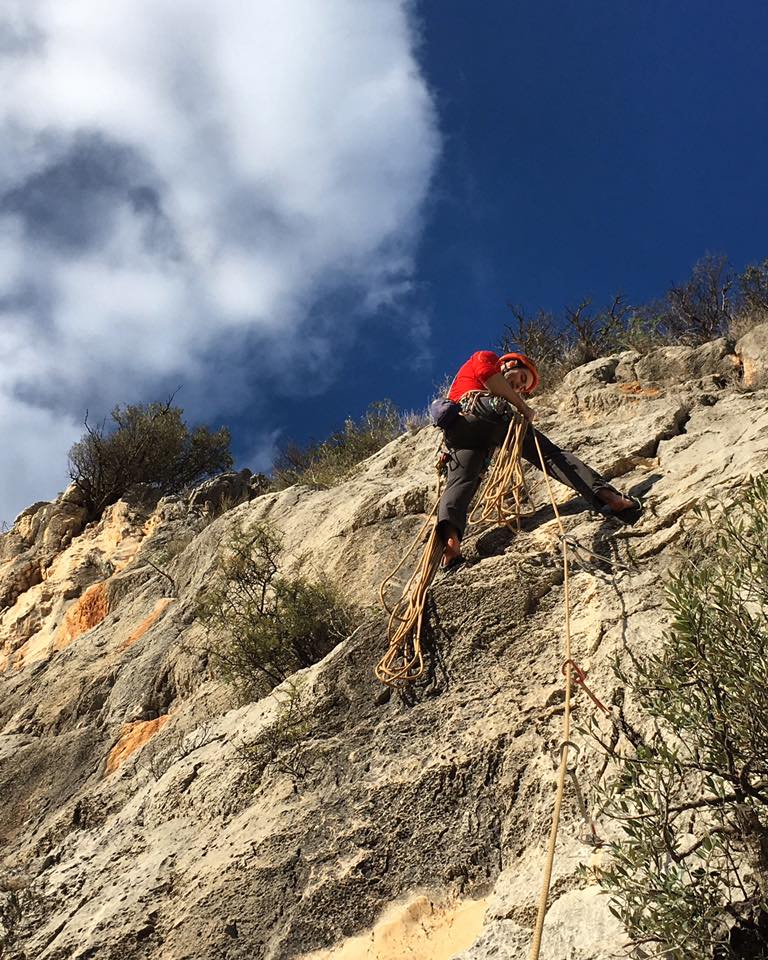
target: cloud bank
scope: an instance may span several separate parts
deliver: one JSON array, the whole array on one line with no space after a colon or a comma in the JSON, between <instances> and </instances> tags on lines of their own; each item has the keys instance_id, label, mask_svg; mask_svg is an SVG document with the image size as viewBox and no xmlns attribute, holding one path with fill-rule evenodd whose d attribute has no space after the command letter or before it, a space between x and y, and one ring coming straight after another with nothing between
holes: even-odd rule
<instances>
[{"instance_id":1,"label":"cloud bank","mask_svg":"<svg viewBox=\"0 0 768 960\"><path fill-rule=\"evenodd\" d=\"M414 26L407 0L109 0L6 0L0 18L0 120L5 148L0 159L0 442L5 453L0 505L2 519L62 486L66 451L80 433L84 408L102 412L118 401L156 398L158 389L184 383L184 406L199 416L235 409L284 381L280 371L334 352L335 322L317 320L318 306L342 290L350 307L345 322L365 322L366 313L408 295L421 209L439 149L433 104L414 55Z\"/></svg>"}]
</instances>

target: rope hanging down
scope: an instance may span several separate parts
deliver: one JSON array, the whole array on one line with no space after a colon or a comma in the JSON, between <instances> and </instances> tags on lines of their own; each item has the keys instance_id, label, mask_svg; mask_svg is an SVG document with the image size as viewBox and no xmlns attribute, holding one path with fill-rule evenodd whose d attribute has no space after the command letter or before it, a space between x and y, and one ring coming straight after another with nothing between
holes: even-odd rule
<instances>
[{"instance_id":1,"label":"rope hanging down","mask_svg":"<svg viewBox=\"0 0 768 960\"><path fill-rule=\"evenodd\" d=\"M565 785L565 779L569 769L568 758L570 748L572 680L572 670L564 670L565 684L565 692L562 735L556 794L537 915L530 955L530 960L539 960L544 919L547 909L556 844ZM564 642L564 664L573 663L571 646L569 575L568 553L569 547L562 521L552 489L537 436L533 433L548 492L554 511L561 537L563 564Z\"/></svg>"},{"instance_id":2,"label":"rope hanging down","mask_svg":"<svg viewBox=\"0 0 768 960\"><path fill-rule=\"evenodd\" d=\"M423 675L424 667L421 638L427 590L439 568L443 547L437 535L436 504L421 529L397 566L381 584L380 595L384 607L390 615L388 630L389 646L385 655L376 667L376 675L385 684L414 681ZM581 685L599 708L608 713L606 708L586 686L584 673L573 660L570 612L569 550L576 546L566 534L537 435L534 430L534 442L559 530L562 547L563 571L564 634L562 671L565 682L564 711L556 794L538 909L529 960L539 960L543 928L547 910L557 838L567 775L576 773L569 765L569 751L576 746L571 741L571 705L574 683ZM528 422L512 418L506 436L470 521L489 520L509 525L513 519L519 528L520 508L525 487L520 460L520 451ZM385 600L385 590L432 525L419 563L394 607L390 608ZM585 806L581 797L581 807L586 819ZM580 793L576 782L577 799Z\"/></svg>"},{"instance_id":3,"label":"rope hanging down","mask_svg":"<svg viewBox=\"0 0 768 960\"><path fill-rule=\"evenodd\" d=\"M425 667L421 643L421 637L427 590L439 567L444 548L437 535L436 515L440 496L442 456L438 453L438 495L431 512L398 564L380 585L379 594L383 607L389 615L387 632L388 640L387 651L375 668L375 674L381 682L390 685L415 681L423 675ZM418 544L424 540L426 534L427 539L420 561L408 580L393 608L389 606L385 595L387 587L404 565Z\"/></svg>"},{"instance_id":4,"label":"rope hanging down","mask_svg":"<svg viewBox=\"0 0 768 960\"><path fill-rule=\"evenodd\" d=\"M422 647L422 633L427 592L440 566L444 547L437 534L436 512L440 496L440 481L436 503L424 524L398 564L380 585L379 594L383 607L389 615L387 651L375 668L375 674L382 683L394 685L415 681L423 675L425 668ZM483 488L478 504L470 519L470 523L488 520L511 526L513 521L518 526L523 493L527 494L520 457L520 451L527 424L520 416L511 418L503 444L497 451L493 467ZM404 587L400 597L393 607L389 606L385 594L387 588L431 527L419 563ZM438 461L438 475L442 464Z\"/></svg>"},{"instance_id":5,"label":"rope hanging down","mask_svg":"<svg viewBox=\"0 0 768 960\"><path fill-rule=\"evenodd\" d=\"M564 635L563 648L564 657L561 671L565 680L565 693L562 732L556 794L540 896L529 960L538 960L540 954L543 926L547 910L555 852L565 786L566 775L571 775L582 815L591 830L592 842L599 843L594 825L588 816L585 803L575 776L575 767L569 766L569 750L578 749L571 739L571 703L574 683L580 685L597 706L608 715L608 710L586 685L584 673L572 657L572 647L570 609L569 550L575 545L566 534L547 472L537 435L533 434L547 489L557 522L562 546L563 572Z\"/></svg>"},{"instance_id":6,"label":"rope hanging down","mask_svg":"<svg viewBox=\"0 0 768 960\"><path fill-rule=\"evenodd\" d=\"M503 444L499 447L476 505L469 517L469 524L489 522L510 526L514 525L519 531L523 500L530 500L523 469L521 457L522 444L528 425L526 420L516 413L511 419Z\"/></svg>"}]
</instances>

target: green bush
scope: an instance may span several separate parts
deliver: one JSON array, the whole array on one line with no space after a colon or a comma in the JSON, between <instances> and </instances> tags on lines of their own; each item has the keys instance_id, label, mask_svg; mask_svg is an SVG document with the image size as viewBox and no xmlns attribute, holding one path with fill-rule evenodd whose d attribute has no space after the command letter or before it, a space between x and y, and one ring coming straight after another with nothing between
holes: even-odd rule
<instances>
[{"instance_id":1,"label":"green bush","mask_svg":"<svg viewBox=\"0 0 768 960\"><path fill-rule=\"evenodd\" d=\"M230 468L234 462L230 450L230 432L224 427L213 433L204 425L190 429L183 419L183 410L169 403L158 402L118 406L112 410L110 429L104 423L94 428L85 421L86 433L69 451L69 467L70 477L84 496L90 515L99 517L105 508L118 500L135 484L144 484L163 494L173 493Z\"/></svg>"},{"instance_id":2,"label":"green bush","mask_svg":"<svg viewBox=\"0 0 768 960\"><path fill-rule=\"evenodd\" d=\"M631 670L616 668L617 675L652 720L652 734L606 743L593 722L590 729L618 770L604 788L604 810L620 826L621 837L610 845L611 863L600 875L600 882L612 896L612 909L625 926L632 943L668 960L697 960L768 956L768 619L768 475L746 484L737 502L720 513L703 510L704 534L667 585L668 604L674 618L661 652L633 659Z\"/></svg>"},{"instance_id":3,"label":"green bush","mask_svg":"<svg viewBox=\"0 0 768 960\"><path fill-rule=\"evenodd\" d=\"M262 523L247 531L240 526L234 528L220 551L216 572L211 583L201 597L198 606L198 616L207 627L213 642L212 653L223 677L234 684L247 698L260 697L293 673L318 661L352 631L356 612L342 597L338 589L326 579L311 580L302 576L288 576L278 572L283 539L272 527Z\"/></svg>"},{"instance_id":4,"label":"green bush","mask_svg":"<svg viewBox=\"0 0 768 960\"><path fill-rule=\"evenodd\" d=\"M404 431L403 418L390 400L373 402L361 419L356 421L351 418L346 420L342 429L333 433L328 439L311 443L304 447L289 442L276 457L272 475L274 488L279 490L298 483L318 488L331 487L348 477L356 465L376 452Z\"/></svg>"}]
</instances>

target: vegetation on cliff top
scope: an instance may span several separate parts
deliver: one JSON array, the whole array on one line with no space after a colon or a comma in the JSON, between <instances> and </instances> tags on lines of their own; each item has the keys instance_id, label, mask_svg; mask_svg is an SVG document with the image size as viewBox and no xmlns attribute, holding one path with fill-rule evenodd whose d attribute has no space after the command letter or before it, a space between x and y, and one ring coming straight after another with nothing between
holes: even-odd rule
<instances>
[{"instance_id":1,"label":"vegetation on cliff top","mask_svg":"<svg viewBox=\"0 0 768 960\"><path fill-rule=\"evenodd\" d=\"M69 469L71 478L81 493L90 515L95 518L100 517L106 507L116 502L132 487L143 484L163 494L174 493L230 468L234 462L230 450L230 432L225 426L214 432L203 426L190 428L183 419L183 409L173 405L172 398L166 403L154 402L116 406L111 413L111 424L101 423L94 427L85 422L86 432L69 451Z\"/></svg>"},{"instance_id":2,"label":"vegetation on cliff top","mask_svg":"<svg viewBox=\"0 0 768 960\"><path fill-rule=\"evenodd\" d=\"M663 345L700 343L721 335L740 335L757 323L768 320L768 259L736 274L723 256L707 256L696 264L688 281L670 288L662 299L642 306L632 306L618 293L608 307L596 308L587 297L558 316L543 309L529 316L523 308L509 305L515 320L505 328L498 348L503 351L521 350L537 360L544 390L555 388L569 370L604 355L630 349L643 353ZM170 402L117 406L111 413L111 425L90 426L69 452L70 476L82 493L91 516L97 517L136 484L145 484L165 494L176 492L231 467L230 435L226 427L214 432L203 426L189 428L183 419L183 411ZM272 470L271 489L279 490L296 483L324 489L346 479L357 465L403 432L409 420L389 399L372 403L358 420L348 416L342 427L325 439L301 445L288 440L279 451Z\"/></svg>"},{"instance_id":3,"label":"vegetation on cliff top","mask_svg":"<svg viewBox=\"0 0 768 960\"><path fill-rule=\"evenodd\" d=\"M663 298L640 306L632 306L618 293L608 307L595 307L590 298L584 298L573 307L566 307L560 316L543 309L529 315L523 308L509 304L514 320L506 326L500 346L503 351L520 350L536 359L542 379L542 389L554 388L569 370L603 356L627 350L643 353L658 347L673 345L696 345L724 335L739 336L758 323L768 321L768 258L759 264L749 266L740 274L735 273L724 256L707 255L695 265L688 280L669 289Z\"/></svg>"}]
</instances>

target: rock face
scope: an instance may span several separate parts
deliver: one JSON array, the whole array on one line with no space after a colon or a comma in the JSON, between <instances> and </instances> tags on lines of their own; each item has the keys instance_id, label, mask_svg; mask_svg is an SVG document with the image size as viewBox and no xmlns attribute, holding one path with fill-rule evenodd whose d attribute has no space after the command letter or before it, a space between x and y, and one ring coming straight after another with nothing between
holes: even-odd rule
<instances>
[{"instance_id":1,"label":"rock face","mask_svg":"<svg viewBox=\"0 0 768 960\"><path fill-rule=\"evenodd\" d=\"M248 476L232 475L186 498L121 501L88 527L71 491L53 503L32 506L0 540L0 858L0 955L11 960L215 960L404 960L409 957L523 960L528 954L551 815L562 710L562 574L556 524L540 476L529 471L536 510L516 536L501 528L472 530L465 544L469 564L434 583L429 600L430 674L407 696L383 694L371 673L385 642L385 618L374 606L378 584L419 529L435 498L437 431L427 428L391 442L339 487L321 492L298 487L258 496ZM610 659L658 642L665 628L662 579L691 523L691 509L705 499L737 495L740 483L768 465L768 390L744 388L745 353L723 339L699 348L667 348L643 357L629 352L573 370L557 393L538 404L540 429L647 503L646 515L634 529L591 515L563 488L557 488L567 532L590 550L612 558L612 572L577 559L572 572L574 655L606 703L620 697ZM234 524L250 525L263 519L275 523L285 535L285 554L292 568L334 576L361 607L359 628L326 657L260 701L240 704L212 668L196 604L217 565L217 551ZM608 960L623 940L599 890L579 877L578 865L599 862L600 854L584 843L579 811L572 793L567 794L541 956L547 960ZM303 730L286 753L267 749L284 704L298 688ZM577 769L586 792L597 761L583 751ZM593 709L583 693L576 697L577 719Z\"/></svg>"},{"instance_id":2,"label":"rock face","mask_svg":"<svg viewBox=\"0 0 768 960\"><path fill-rule=\"evenodd\" d=\"M755 327L738 341L736 345L736 351L742 363L744 384L748 387L753 388L765 387L768 383L768 324L762 324Z\"/></svg>"}]
</instances>

